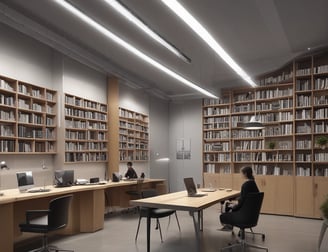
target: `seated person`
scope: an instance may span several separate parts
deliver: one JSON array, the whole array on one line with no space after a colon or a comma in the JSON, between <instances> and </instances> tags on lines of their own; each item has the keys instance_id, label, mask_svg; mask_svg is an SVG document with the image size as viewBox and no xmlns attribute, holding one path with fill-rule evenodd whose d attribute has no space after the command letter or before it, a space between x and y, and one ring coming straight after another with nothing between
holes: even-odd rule
<instances>
[{"instance_id":1,"label":"seated person","mask_svg":"<svg viewBox=\"0 0 328 252\"><path fill-rule=\"evenodd\" d=\"M132 162L128 162L127 165L128 169L126 173L125 174L125 178L130 179L138 178L136 171L134 170L132 166Z\"/></svg>"},{"instance_id":2,"label":"seated person","mask_svg":"<svg viewBox=\"0 0 328 252\"><path fill-rule=\"evenodd\" d=\"M236 211L240 209L244 202L245 198L248 193L254 193L259 192L259 190L257 186L253 175L253 171L251 167L243 167L241 170L241 175L247 180L242 184L241 189L240 197L237 200L236 202L232 202L228 201L224 203L223 210L225 212L220 215L220 220L223 225L224 223L224 227L220 230L225 231L230 231L234 228L233 227L226 223L230 223L231 215L228 213L231 212Z\"/></svg>"}]
</instances>

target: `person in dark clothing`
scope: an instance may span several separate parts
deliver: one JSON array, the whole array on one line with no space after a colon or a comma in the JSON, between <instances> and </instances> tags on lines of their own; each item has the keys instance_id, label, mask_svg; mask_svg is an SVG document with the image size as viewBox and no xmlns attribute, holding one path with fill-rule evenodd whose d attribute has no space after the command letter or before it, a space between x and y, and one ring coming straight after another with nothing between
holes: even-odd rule
<instances>
[{"instance_id":1,"label":"person in dark clothing","mask_svg":"<svg viewBox=\"0 0 328 252\"><path fill-rule=\"evenodd\" d=\"M129 179L138 178L136 171L134 170L132 166L132 162L128 162L127 165L128 169L125 175L125 177Z\"/></svg>"},{"instance_id":2,"label":"person in dark clothing","mask_svg":"<svg viewBox=\"0 0 328 252\"><path fill-rule=\"evenodd\" d=\"M228 213L231 212L236 211L240 209L243 204L247 194L250 193L254 193L259 192L259 190L257 186L253 175L253 171L251 167L244 167L240 170L242 175L246 180L242 185L240 195L236 203L228 202L226 202L225 213L220 214L220 220L223 225L224 223L224 227L220 230L227 231L231 231L233 227L230 225L225 224L225 223L230 223L230 219L232 216Z\"/></svg>"}]
</instances>

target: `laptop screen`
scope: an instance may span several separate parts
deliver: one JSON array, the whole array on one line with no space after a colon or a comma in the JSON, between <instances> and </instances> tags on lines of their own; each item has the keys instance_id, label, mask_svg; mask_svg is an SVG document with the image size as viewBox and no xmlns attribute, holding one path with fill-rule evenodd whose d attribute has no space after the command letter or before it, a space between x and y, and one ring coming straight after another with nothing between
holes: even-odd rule
<instances>
[{"instance_id":1,"label":"laptop screen","mask_svg":"<svg viewBox=\"0 0 328 252\"><path fill-rule=\"evenodd\" d=\"M72 186L74 183L74 170L56 170L55 173L55 183L57 187L61 187Z\"/></svg>"},{"instance_id":2,"label":"laptop screen","mask_svg":"<svg viewBox=\"0 0 328 252\"><path fill-rule=\"evenodd\" d=\"M18 189L21 191L25 191L29 189L34 187L34 182L33 178L32 171L27 171L23 172L17 172L16 174L18 186Z\"/></svg>"},{"instance_id":3,"label":"laptop screen","mask_svg":"<svg viewBox=\"0 0 328 252\"><path fill-rule=\"evenodd\" d=\"M184 178L184 182L186 189L188 193L188 195L193 195L197 193L196 187L194 181L192 177L187 177L189 178Z\"/></svg>"}]
</instances>

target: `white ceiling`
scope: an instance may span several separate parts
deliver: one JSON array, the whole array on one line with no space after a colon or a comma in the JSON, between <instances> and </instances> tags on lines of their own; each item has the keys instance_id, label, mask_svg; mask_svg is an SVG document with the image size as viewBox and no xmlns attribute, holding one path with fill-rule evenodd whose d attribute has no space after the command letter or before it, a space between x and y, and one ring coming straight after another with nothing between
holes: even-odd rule
<instances>
[{"instance_id":1,"label":"white ceiling","mask_svg":"<svg viewBox=\"0 0 328 252\"><path fill-rule=\"evenodd\" d=\"M251 77L274 69L282 65L292 58L307 51L307 47L316 48L328 45L328 0L322 0L222 0L179 0L210 32L215 38ZM1 0L0 10L0 20L23 32L27 33L62 52L72 55L87 64L91 64L105 72L117 74L137 88L142 88L167 98L198 96L197 92L183 85L156 69L132 55L67 12L51 0ZM215 91L223 87L234 85L246 84L199 38L166 7L158 0L121 0L124 4L160 35L178 48L192 60L191 64L187 64L150 39L140 32L101 0L69 0L72 4L111 30L115 33L163 64L176 71L188 79L211 91Z\"/></svg>"}]
</instances>

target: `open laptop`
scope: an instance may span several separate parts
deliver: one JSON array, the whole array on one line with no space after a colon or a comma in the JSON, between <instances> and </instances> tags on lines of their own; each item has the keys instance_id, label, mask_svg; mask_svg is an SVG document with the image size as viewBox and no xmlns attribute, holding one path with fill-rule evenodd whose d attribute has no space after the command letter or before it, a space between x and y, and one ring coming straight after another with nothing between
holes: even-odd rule
<instances>
[{"instance_id":1,"label":"open laptop","mask_svg":"<svg viewBox=\"0 0 328 252\"><path fill-rule=\"evenodd\" d=\"M197 193L197 191L194 181L192 177L187 177L189 178L184 178L184 182L186 189L188 193L188 197L200 197L208 195L205 193Z\"/></svg>"},{"instance_id":2,"label":"open laptop","mask_svg":"<svg viewBox=\"0 0 328 252\"><path fill-rule=\"evenodd\" d=\"M48 192L51 190L47 188L38 188L34 187L34 181L32 171L24 171L22 172L17 172L16 174L18 186L19 191L22 192L28 192L32 193L41 192Z\"/></svg>"},{"instance_id":3,"label":"open laptop","mask_svg":"<svg viewBox=\"0 0 328 252\"><path fill-rule=\"evenodd\" d=\"M55 183L56 187L68 187L73 185L74 183L74 170L56 170L54 175L55 179Z\"/></svg>"}]
</instances>

